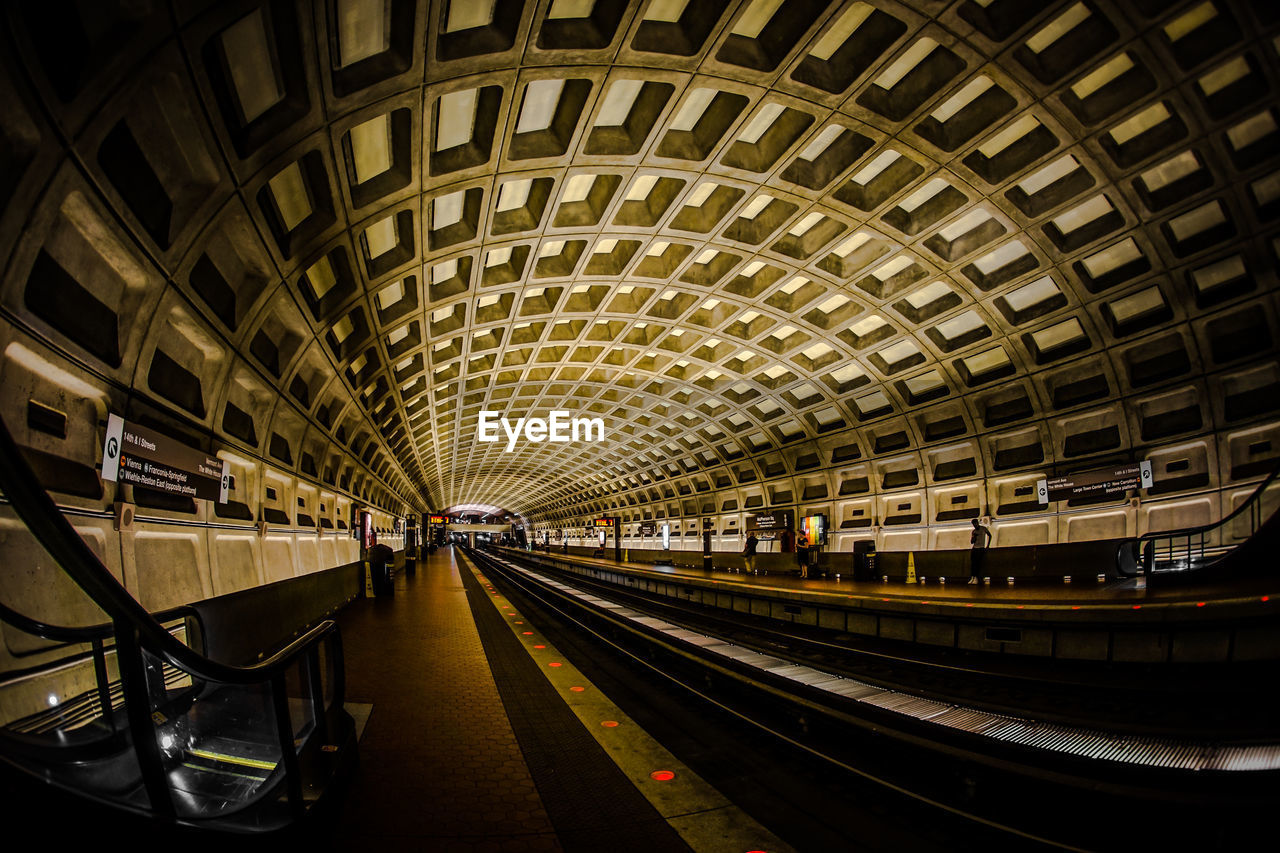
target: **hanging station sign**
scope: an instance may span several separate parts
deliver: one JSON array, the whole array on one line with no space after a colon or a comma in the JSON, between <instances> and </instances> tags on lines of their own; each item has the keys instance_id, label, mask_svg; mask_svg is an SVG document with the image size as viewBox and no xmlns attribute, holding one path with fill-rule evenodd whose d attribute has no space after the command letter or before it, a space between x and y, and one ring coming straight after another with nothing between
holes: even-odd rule
<instances>
[{"instance_id":1,"label":"hanging station sign","mask_svg":"<svg viewBox=\"0 0 1280 853\"><path fill-rule=\"evenodd\" d=\"M450 522L446 516L440 515L430 515L427 522L431 525L444 525Z\"/></svg>"},{"instance_id":2,"label":"hanging station sign","mask_svg":"<svg viewBox=\"0 0 1280 853\"><path fill-rule=\"evenodd\" d=\"M592 525L594 528L611 529L615 528L616 524L616 518L598 518L593 521Z\"/></svg>"},{"instance_id":3,"label":"hanging station sign","mask_svg":"<svg viewBox=\"0 0 1280 853\"><path fill-rule=\"evenodd\" d=\"M104 480L125 483L177 495L222 503L227 501L230 479L229 462L216 458L153 430L130 423L117 415L109 414L102 460L102 475Z\"/></svg>"},{"instance_id":4,"label":"hanging station sign","mask_svg":"<svg viewBox=\"0 0 1280 853\"><path fill-rule=\"evenodd\" d=\"M791 530L794 525L794 516L791 510L782 510L768 513L754 514L747 515L745 527L748 531L755 530Z\"/></svg>"},{"instance_id":5,"label":"hanging station sign","mask_svg":"<svg viewBox=\"0 0 1280 853\"><path fill-rule=\"evenodd\" d=\"M1104 497L1117 495L1131 489L1151 487L1154 482L1150 460L1111 468L1075 473L1051 479L1039 480L1037 484L1037 499L1040 504L1081 497Z\"/></svg>"}]
</instances>

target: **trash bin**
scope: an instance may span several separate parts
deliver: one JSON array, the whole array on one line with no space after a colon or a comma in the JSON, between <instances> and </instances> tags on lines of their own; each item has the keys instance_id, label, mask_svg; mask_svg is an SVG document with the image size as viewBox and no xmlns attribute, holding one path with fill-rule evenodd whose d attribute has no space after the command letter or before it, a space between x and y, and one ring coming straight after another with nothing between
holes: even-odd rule
<instances>
[{"instance_id":1,"label":"trash bin","mask_svg":"<svg viewBox=\"0 0 1280 853\"><path fill-rule=\"evenodd\" d=\"M391 577L391 571L394 558L394 554L388 546L381 544L376 544L369 549L367 557L369 564L373 589L375 596L394 595L394 584Z\"/></svg>"}]
</instances>

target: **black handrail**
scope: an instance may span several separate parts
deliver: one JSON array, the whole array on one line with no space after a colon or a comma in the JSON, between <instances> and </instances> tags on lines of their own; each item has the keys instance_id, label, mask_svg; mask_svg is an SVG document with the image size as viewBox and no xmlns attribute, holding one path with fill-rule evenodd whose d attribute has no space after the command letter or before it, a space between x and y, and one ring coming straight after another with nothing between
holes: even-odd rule
<instances>
[{"instance_id":1,"label":"black handrail","mask_svg":"<svg viewBox=\"0 0 1280 853\"><path fill-rule=\"evenodd\" d=\"M1246 511L1255 512L1265 490L1280 477L1280 462L1277 463L1270 473L1261 481L1248 498L1228 514L1217 521L1202 525L1167 531L1149 532L1141 536L1125 540L1117 546L1116 557L1117 568L1123 564L1123 553L1127 548L1136 559L1143 556L1145 543L1163 539L1171 539L1187 538L1189 552L1191 538L1204 535L1225 526ZM1219 561L1227 555L1218 557ZM1144 566L1149 570L1151 566Z\"/></svg>"},{"instance_id":2,"label":"black handrail","mask_svg":"<svg viewBox=\"0 0 1280 853\"><path fill-rule=\"evenodd\" d=\"M113 637L114 625L111 621L89 626L66 626L54 625L36 620L10 608L0 601L0 620L8 623L28 634L63 644L87 643ZM203 620L198 611L189 605L181 605L164 611L158 611L151 614L153 619L162 624L182 618L193 620L203 635Z\"/></svg>"},{"instance_id":3,"label":"black handrail","mask_svg":"<svg viewBox=\"0 0 1280 853\"><path fill-rule=\"evenodd\" d=\"M0 486L21 519L58 564L112 619L114 624L126 623L136 626L139 643L171 664L201 679L232 684L243 684L267 681L287 667L309 645L337 627L331 619L322 622L267 659L248 666L230 665L211 660L176 640L120 583L103 564L75 530L40 483L0 416Z\"/></svg>"},{"instance_id":4,"label":"black handrail","mask_svg":"<svg viewBox=\"0 0 1280 853\"><path fill-rule=\"evenodd\" d=\"M105 639L114 636L121 690L133 745L151 810L162 819L175 820L178 811L165 777L164 760L154 734L148 673L144 651L197 679L231 685L265 684L271 692L290 811L299 818L305 810L300 764L295 749L287 689L288 668L304 657L308 672L314 672L321 642L327 640L341 660L340 634L335 620L324 620L264 660L244 667L217 662L179 642L157 619L174 612L188 615L182 607L156 615L147 611L110 572L78 534L39 481L0 416L0 488L32 534L68 576L110 617L109 629L98 626L79 628L49 625L4 607L0 615L34 635L72 643L91 642L103 714L110 714L111 699L102 682L105 671ZM345 689L340 665L335 670L332 707L341 707ZM326 713L319 692L312 690L313 713L318 721ZM195 627L204 635L200 617L195 613Z\"/></svg>"},{"instance_id":5,"label":"black handrail","mask_svg":"<svg viewBox=\"0 0 1280 853\"><path fill-rule=\"evenodd\" d=\"M1280 476L1280 463L1278 463L1268 476L1255 488L1254 492L1233 511L1216 522L1172 531L1150 532L1138 538L1140 542L1148 539L1169 538L1196 534L1211 531L1226 524L1242 513L1261 497L1266 488Z\"/></svg>"},{"instance_id":6,"label":"black handrail","mask_svg":"<svg viewBox=\"0 0 1280 853\"><path fill-rule=\"evenodd\" d=\"M113 624L109 622L91 626L61 626L48 624L26 616L12 609L0 601L0 620L12 625L27 634L65 644L87 643L111 637L114 630Z\"/></svg>"}]
</instances>

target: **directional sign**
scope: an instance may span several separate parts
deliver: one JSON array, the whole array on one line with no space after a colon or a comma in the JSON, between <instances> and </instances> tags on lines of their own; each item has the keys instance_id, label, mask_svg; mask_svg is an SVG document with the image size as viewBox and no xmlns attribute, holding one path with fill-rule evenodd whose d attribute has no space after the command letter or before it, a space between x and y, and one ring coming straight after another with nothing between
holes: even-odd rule
<instances>
[{"instance_id":1,"label":"directional sign","mask_svg":"<svg viewBox=\"0 0 1280 853\"><path fill-rule=\"evenodd\" d=\"M173 494L226 503L230 482L229 463L183 444L156 431L127 422L118 415L110 414L102 461L103 480L127 483Z\"/></svg>"},{"instance_id":2,"label":"directional sign","mask_svg":"<svg viewBox=\"0 0 1280 853\"><path fill-rule=\"evenodd\" d=\"M654 536L656 533L656 522L642 522L639 526L639 535L644 536Z\"/></svg>"},{"instance_id":3,"label":"directional sign","mask_svg":"<svg viewBox=\"0 0 1280 853\"><path fill-rule=\"evenodd\" d=\"M1099 497L1112 496L1136 488L1150 488L1154 483L1150 460L1143 462L1086 472L1080 472L1037 482L1037 500L1041 505L1054 501L1083 497Z\"/></svg>"}]
</instances>

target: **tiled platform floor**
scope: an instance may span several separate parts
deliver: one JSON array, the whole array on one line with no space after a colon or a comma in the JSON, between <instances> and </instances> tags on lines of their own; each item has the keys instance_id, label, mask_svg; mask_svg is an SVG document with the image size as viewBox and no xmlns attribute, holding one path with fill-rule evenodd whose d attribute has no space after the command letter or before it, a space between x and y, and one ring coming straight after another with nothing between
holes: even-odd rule
<instances>
[{"instance_id":1,"label":"tiled platform floor","mask_svg":"<svg viewBox=\"0 0 1280 853\"><path fill-rule=\"evenodd\" d=\"M414 577L398 576L395 597L353 601L340 615L350 702L373 702L373 710L360 745L360 769L346 797L334 844L337 849L383 851L465 851L515 853L561 849L516 740L493 679L456 565L446 548L419 565Z\"/></svg>"}]
</instances>

